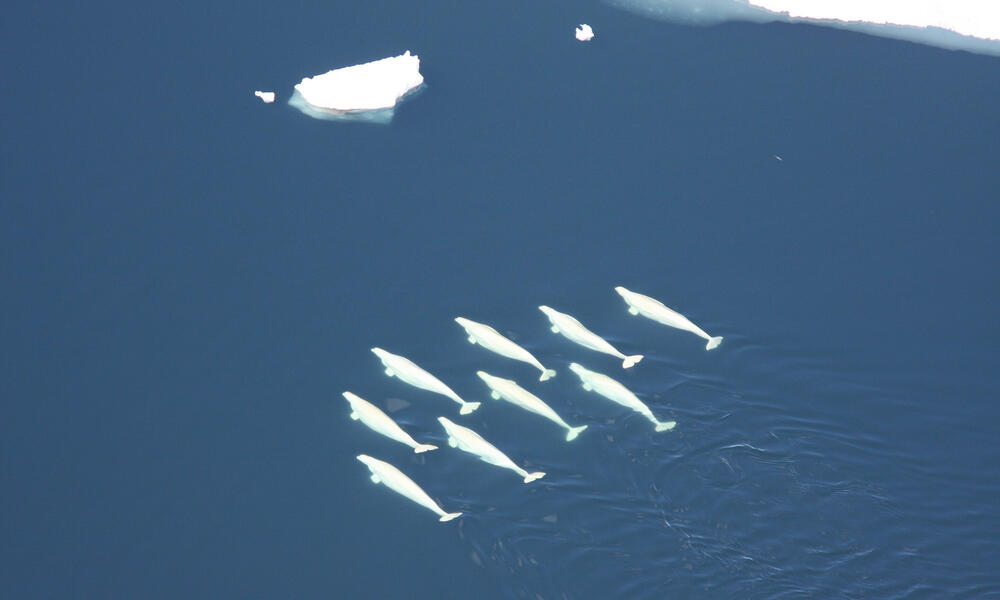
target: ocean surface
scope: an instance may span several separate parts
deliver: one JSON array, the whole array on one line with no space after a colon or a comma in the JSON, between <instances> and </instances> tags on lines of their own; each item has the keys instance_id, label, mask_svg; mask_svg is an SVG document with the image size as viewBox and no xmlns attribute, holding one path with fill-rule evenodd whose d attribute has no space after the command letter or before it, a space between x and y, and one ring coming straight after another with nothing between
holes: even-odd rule
<instances>
[{"instance_id":1,"label":"ocean surface","mask_svg":"<svg viewBox=\"0 0 1000 600\"><path fill-rule=\"evenodd\" d=\"M516 2L107 3L11 6L2 28L5 76L0 217L0 581L6 598L490 598L571 599L1000 598L1000 337L996 301L1000 287L1000 59L810 26L738 24L694 28L649 20L598 2ZM390 125L312 120L285 104L300 78L409 50L420 56L427 89L400 105ZM385 377L372 345L408 356L483 408L462 418L453 402ZM447 446L437 415L478 430L521 465L548 475L531 484ZM517 380L586 432L569 444L558 426L488 396L477 369ZM620 380L676 429L657 434L645 418L583 390L567 365L575 361ZM468 345L456 315L492 324L560 373L542 384L533 368ZM626 313L617 284L658 298L725 341L710 353L699 338ZM380 404L413 436L442 448L420 456L349 419L344 389ZM541 303L572 314L628 354L646 355L634 369L550 333ZM395 463L458 519L449 523L368 478L361 452ZM587 45L572 39L577 23L591 23L598 37ZM251 95L255 89L278 91L279 102L265 106Z\"/></svg>"}]
</instances>

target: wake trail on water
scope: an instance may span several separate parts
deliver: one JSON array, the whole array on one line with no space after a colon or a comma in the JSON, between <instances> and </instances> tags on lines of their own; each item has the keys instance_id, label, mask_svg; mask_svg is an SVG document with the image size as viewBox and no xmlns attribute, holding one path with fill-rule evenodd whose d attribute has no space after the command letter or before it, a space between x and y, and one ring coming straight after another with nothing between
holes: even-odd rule
<instances>
[{"instance_id":1,"label":"wake trail on water","mask_svg":"<svg viewBox=\"0 0 1000 600\"><path fill-rule=\"evenodd\" d=\"M667 366L678 361L652 355L645 371L637 371L627 382L653 410L679 422L672 434L651 432L643 416L609 407L591 419L587 436L568 448L561 440L539 442L524 454L535 457L549 475L527 500L516 489L496 488L497 494L465 499L471 506L459 529L474 562L490 573L508 598L555 598L693 596L709 587L720 597L744 597L751 594L803 593L818 598L845 584L839 574L845 566L855 574L844 594L892 596L892 585L876 575L889 571L902 549L921 545L906 525L913 517L892 486L881 482L877 474L887 469L919 470L896 454L891 443L853 417L859 392L875 398L886 392L854 383L831 364L795 348L779 349L750 345L730 348L726 363L699 363L704 371L696 377L683 376ZM575 390L560 397L578 399ZM919 552L907 560L923 560Z\"/></svg>"}]
</instances>

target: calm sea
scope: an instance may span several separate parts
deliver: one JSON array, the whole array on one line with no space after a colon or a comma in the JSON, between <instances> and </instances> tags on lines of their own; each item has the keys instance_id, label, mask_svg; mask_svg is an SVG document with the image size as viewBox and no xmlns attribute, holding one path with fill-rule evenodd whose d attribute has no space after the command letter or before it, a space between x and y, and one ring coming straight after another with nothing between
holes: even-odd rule
<instances>
[{"instance_id":1,"label":"calm sea","mask_svg":"<svg viewBox=\"0 0 1000 600\"><path fill-rule=\"evenodd\" d=\"M597 2L518 2L97 3L12 7L3 23L5 78L0 211L0 396L0 582L8 598L879 598L1000 598L1000 449L997 201L1000 188L1000 59L806 26L733 24L695 29L644 19ZM385 125L312 121L284 103L299 78L409 50L420 56L427 86ZM549 474L532 485L448 447L435 418L441 414L474 428L523 465ZM464 418L452 402L385 378L371 346L405 354L484 407ZM489 397L475 370L517 379L585 433L569 444L555 425ZM627 314L616 284L655 296L726 340L712 353L695 337ZM621 380L676 430L657 434L643 417L584 391L567 367L573 360ZM560 373L542 385L533 369L469 345L454 316L492 323ZM647 356L633 371L550 333L540 303L569 312L624 351ZM416 438L443 447L419 456L349 420L344 389L384 406ZM449 523L369 480L359 452L397 464L459 519ZM598 37L584 46L572 38L577 23L591 23ZM251 96L254 89L275 89L280 101L265 106Z\"/></svg>"}]
</instances>

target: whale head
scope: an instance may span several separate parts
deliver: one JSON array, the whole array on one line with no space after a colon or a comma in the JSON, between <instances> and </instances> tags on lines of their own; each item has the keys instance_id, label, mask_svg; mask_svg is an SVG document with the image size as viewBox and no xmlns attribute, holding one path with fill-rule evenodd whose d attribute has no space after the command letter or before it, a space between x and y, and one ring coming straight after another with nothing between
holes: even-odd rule
<instances>
[{"instance_id":1,"label":"whale head","mask_svg":"<svg viewBox=\"0 0 1000 600\"><path fill-rule=\"evenodd\" d=\"M456 323L463 327L468 327L471 323L469 320L463 317L457 317L454 319Z\"/></svg>"},{"instance_id":2,"label":"whale head","mask_svg":"<svg viewBox=\"0 0 1000 600\"><path fill-rule=\"evenodd\" d=\"M342 393L343 397L353 406L356 400L362 399L354 393L348 391Z\"/></svg>"},{"instance_id":3,"label":"whale head","mask_svg":"<svg viewBox=\"0 0 1000 600\"><path fill-rule=\"evenodd\" d=\"M476 372L476 373L479 378L488 383L490 379L494 379L492 378L494 377L485 372L481 370L480 370Z\"/></svg>"},{"instance_id":4,"label":"whale head","mask_svg":"<svg viewBox=\"0 0 1000 600\"><path fill-rule=\"evenodd\" d=\"M356 457L359 461L365 464L370 467L372 466L372 462L376 460L366 454L361 454Z\"/></svg>"},{"instance_id":5,"label":"whale head","mask_svg":"<svg viewBox=\"0 0 1000 600\"><path fill-rule=\"evenodd\" d=\"M626 297L626 295L631 293L631 292L622 286L618 286L614 288L616 292L624 298Z\"/></svg>"},{"instance_id":6,"label":"whale head","mask_svg":"<svg viewBox=\"0 0 1000 600\"><path fill-rule=\"evenodd\" d=\"M450 429L455 424L445 417L442 416L437 419L440 424L444 427L446 431Z\"/></svg>"},{"instance_id":7,"label":"whale head","mask_svg":"<svg viewBox=\"0 0 1000 600\"><path fill-rule=\"evenodd\" d=\"M578 375L581 375L587 371L582 366L574 362L569 365L569 367L572 371Z\"/></svg>"},{"instance_id":8,"label":"whale head","mask_svg":"<svg viewBox=\"0 0 1000 600\"><path fill-rule=\"evenodd\" d=\"M538 307L540 311L541 311L548 316L552 316L555 311L551 308L545 305L542 305Z\"/></svg>"},{"instance_id":9,"label":"whale head","mask_svg":"<svg viewBox=\"0 0 1000 600\"><path fill-rule=\"evenodd\" d=\"M371 349L371 353L372 352L381 359L386 357L388 353L384 350L378 347L374 347L372 348Z\"/></svg>"}]
</instances>

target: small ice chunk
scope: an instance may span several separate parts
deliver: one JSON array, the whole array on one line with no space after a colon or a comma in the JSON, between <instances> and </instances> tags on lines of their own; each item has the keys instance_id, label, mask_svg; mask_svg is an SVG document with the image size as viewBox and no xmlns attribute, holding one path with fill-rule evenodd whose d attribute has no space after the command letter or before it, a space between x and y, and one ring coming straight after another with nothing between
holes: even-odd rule
<instances>
[{"instance_id":1,"label":"small ice chunk","mask_svg":"<svg viewBox=\"0 0 1000 600\"><path fill-rule=\"evenodd\" d=\"M358 111L374 111L392 109L403 96L422 85L423 78L419 71L419 58L407 51L402 55L383 59L363 64L332 70L324 74L304 78L294 89L306 104L313 108L338 113Z\"/></svg>"},{"instance_id":2,"label":"small ice chunk","mask_svg":"<svg viewBox=\"0 0 1000 600\"><path fill-rule=\"evenodd\" d=\"M581 24L575 31L575 36L578 41L584 42L592 40L594 38L594 34L593 30L590 25L585 24Z\"/></svg>"},{"instance_id":3,"label":"small ice chunk","mask_svg":"<svg viewBox=\"0 0 1000 600\"><path fill-rule=\"evenodd\" d=\"M262 100L262 102L269 104L274 102L276 97L275 92L254 91L254 95Z\"/></svg>"}]
</instances>

